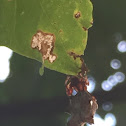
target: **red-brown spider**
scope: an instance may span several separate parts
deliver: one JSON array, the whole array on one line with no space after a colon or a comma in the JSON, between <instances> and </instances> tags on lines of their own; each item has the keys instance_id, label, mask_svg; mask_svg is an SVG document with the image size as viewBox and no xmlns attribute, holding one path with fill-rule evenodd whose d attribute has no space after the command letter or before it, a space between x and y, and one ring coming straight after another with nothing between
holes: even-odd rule
<instances>
[{"instance_id":1,"label":"red-brown spider","mask_svg":"<svg viewBox=\"0 0 126 126\"><path fill-rule=\"evenodd\" d=\"M68 76L65 82L66 90L66 94L69 96L71 96L73 92L74 89L77 93L78 92L82 91L87 90L87 85L89 85L89 80L88 82L87 76L78 76L80 77L74 76Z\"/></svg>"}]
</instances>

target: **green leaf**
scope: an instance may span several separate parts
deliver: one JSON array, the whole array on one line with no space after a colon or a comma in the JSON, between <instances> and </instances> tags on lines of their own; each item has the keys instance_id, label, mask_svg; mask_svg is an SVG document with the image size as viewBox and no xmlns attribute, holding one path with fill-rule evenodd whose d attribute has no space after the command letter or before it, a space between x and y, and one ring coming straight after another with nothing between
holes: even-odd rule
<instances>
[{"instance_id":1,"label":"green leaf","mask_svg":"<svg viewBox=\"0 0 126 126\"><path fill-rule=\"evenodd\" d=\"M6 46L10 48L17 53L30 58L35 59L39 61L42 61L42 56L41 51L35 50L31 48L31 41L33 40L33 36L36 35L37 31L41 31L41 33L45 34L49 34L53 35L54 39L53 48L51 49L51 53L56 56L56 60L55 61L51 63L47 60L44 61L44 66L50 69L63 73L73 75L77 75L77 74L80 70L81 66L81 62L79 58L74 59L69 53L73 52L74 54L79 55L83 55L87 42L88 28L91 27L93 19L92 18L92 5L90 1L91 0L34 0L0 0L0 43L1 47L2 45Z\"/></svg>"}]
</instances>

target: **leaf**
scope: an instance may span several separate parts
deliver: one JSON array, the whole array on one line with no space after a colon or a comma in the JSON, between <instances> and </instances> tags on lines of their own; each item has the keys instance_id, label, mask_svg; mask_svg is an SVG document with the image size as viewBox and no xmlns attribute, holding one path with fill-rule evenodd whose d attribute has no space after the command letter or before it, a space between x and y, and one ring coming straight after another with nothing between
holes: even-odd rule
<instances>
[{"instance_id":1,"label":"leaf","mask_svg":"<svg viewBox=\"0 0 126 126\"><path fill-rule=\"evenodd\" d=\"M98 108L98 107L95 97L91 95L88 91L80 91L82 92L78 92L77 95L73 96L70 97L70 111L71 117L67 124L67 126L83 126L86 122L90 124L94 124L94 115L96 111Z\"/></svg>"},{"instance_id":2,"label":"leaf","mask_svg":"<svg viewBox=\"0 0 126 126\"><path fill-rule=\"evenodd\" d=\"M0 45L6 46L10 48L17 53L24 56L40 61L42 61L42 58L43 54L41 55L42 51L35 50L31 48L31 42L33 39L34 35L37 35L37 31L41 31L41 33L46 34L50 34L54 36L53 51L51 48L51 53L53 53L56 57L55 61L51 63L47 60L44 61L44 66L50 69L63 73L73 75L78 75L76 74L80 71L81 65L81 60L78 58L74 59L73 56L69 56L71 52L77 55L83 55L84 51L86 47L87 41L88 28L92 26L92 5L90 1L91 0L74 0L76 1L70 0L29 0L31 1L25 0L0 0Z\"/></svg>"}]
</instances>

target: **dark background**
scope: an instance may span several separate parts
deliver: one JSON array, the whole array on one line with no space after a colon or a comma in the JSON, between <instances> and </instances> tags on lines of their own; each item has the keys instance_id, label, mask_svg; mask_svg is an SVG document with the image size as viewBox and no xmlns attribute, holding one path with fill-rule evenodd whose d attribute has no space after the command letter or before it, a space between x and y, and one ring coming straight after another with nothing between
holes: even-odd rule
<instances>
[{"instance_id":1,"label":"dark background","mask_svg":"<svg viewBox=\"0 0 126 126\"><path fill-rule=\"evenodd\" d=\"M10 62L10 67L11 71L9 76L5 82L0 84L0 126L64 126L68 117L68 116L65 112L68 102L65 92L64 82L66 78L66 75L50 70L45 68L44 76L43 74L42 78L39 74L39 69L42 64L36 61L19 55L14 52ZM117 126L124 126L126 123L126 81L117 85L110 91L104 91L101 87L102 81L107 79L111 75L118 71L122 72L126 75L126 53L120 53L117 49L117 44L121 41L126 39L126 0L92 0L94 8L93 14L94 22L93 27L89 29L88 45L86 49L84 58L87 65L90 70L88 74L94 77L96 81L96 86L94 91L92 94L97 98L99 106L97 113L104 119L104 117L108 112L114 114L117 120ZM113 59L119 59L122 65L120 69L114 70L110 65L110 61ZM110 102L114 105L110 111L106 111L102 109L102 105L107 102Z\"/></svg>"}]
</instances>

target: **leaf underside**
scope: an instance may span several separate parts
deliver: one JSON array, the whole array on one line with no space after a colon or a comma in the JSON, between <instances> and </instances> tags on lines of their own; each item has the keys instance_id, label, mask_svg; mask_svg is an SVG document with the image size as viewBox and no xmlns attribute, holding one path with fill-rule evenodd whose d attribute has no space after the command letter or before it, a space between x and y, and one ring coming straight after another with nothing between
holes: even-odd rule
<instances>
[{"instance_id":1,"label":"leaf underside","mask_svg":"<svg viewBox=\"0 0 126 126\"><path fill-rule=\"evenodd\" d=\"M78 58L74 59L73 56L70 56L69 53L73 53L77 55L83 55L87 42L88 28L92 26L92 8L93 10L92 3L88 0L52 0L29 0L31 1L25 0L0 0L0 46L6 46L10 48L15 52L24 56L37 60L41 62L42 60L42 56L40 52L31 48L31 43L33 36L38 32L36 31L40 30L46 33L50 33L54 35L55 37L55 42L53 52L56 56L56 60L52 63L51 63L47 60L44 61L44 66L48 68L62 73L71 75L75 75L79 72L81 67L81 63L80 58Z\"/></svg>"}]
</instances>

